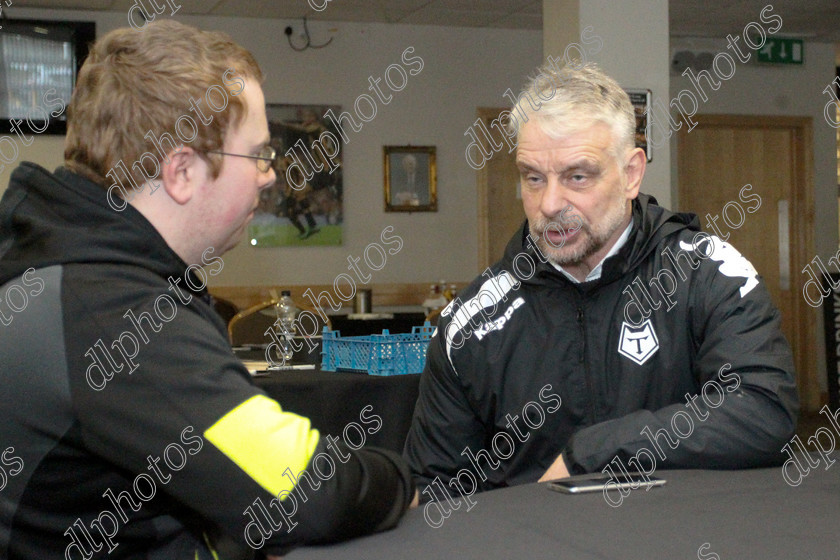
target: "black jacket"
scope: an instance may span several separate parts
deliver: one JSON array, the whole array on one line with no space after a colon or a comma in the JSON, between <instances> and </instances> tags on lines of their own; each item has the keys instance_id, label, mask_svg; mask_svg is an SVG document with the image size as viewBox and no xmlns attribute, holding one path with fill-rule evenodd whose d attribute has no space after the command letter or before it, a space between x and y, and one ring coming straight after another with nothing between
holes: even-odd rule
<instances>
[{"instance_id":1,"label":"black jacket","mask_svg":"<svg viewBox=\"0 0 840 560\"><path fill-rule=\"evenodd\" d=\"M0 396L0 445L3 473L0 484L0 557L9 559L86 558L210 559L225 543L250 557L253 547L279 554L298 544L344 538L392 527L406 509L413 491L408 470L397 455L371 448L352 451L341 443L330 444L305 418L286 412L252 383L247 370L231 351L225 325L209 304L205 276L189 269L145 218L130 206L120 213L108 207L104 189L61 168L54 174L27 162L15 170L0 205ZM215 252L207 250L205 275L216 275L224 264Z\"/></svg>"},{"instance_id":2,"label":"black jacket","mask_svg":"<svg viewBox=\"0 0 840 560\"><path fill-rule=\"evenodd\" d=\"M422 495L426 501L445 487L453 495L537 480L562 451L572 474L624 468L631 470L658 468L738 468L782 463L781 446L793 435L798 409L791 351L779 328L779 314L751 265L727 243L700 233L696 216L667 212L644 194L633 202L633 227L626 245L604 263L601 279L575 285L562 275L529 243L527 222L508 244L504 257L473 282L443 313L429 348L413 422L404 451L421 491L438 477L440 481Z\"/></svg>"}]
</instances>

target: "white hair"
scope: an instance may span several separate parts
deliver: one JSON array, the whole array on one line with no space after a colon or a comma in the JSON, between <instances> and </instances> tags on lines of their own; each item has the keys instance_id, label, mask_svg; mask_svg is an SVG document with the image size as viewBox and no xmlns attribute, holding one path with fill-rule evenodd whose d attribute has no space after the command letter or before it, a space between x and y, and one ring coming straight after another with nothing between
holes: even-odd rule
<instances>
[{"instance_id":1,"label":"white hair","mask_svg":"<svg viewBox=\"0 0 840 560\"><path fill-rule=\"evenodd\" d=\"M516 136L518 142L522 124L533 119L548 136L560 138L587 128L600 121L611 128L613 140L613 155L618 158L621 153L635 146L635 114L628 95L615 80L607 76L595 63L577 64L569 63L560 70L552 64L546 64L539 68L537 75L529 79L511 110L507 125L510 136Z\"/></svg>"}]
</instances>

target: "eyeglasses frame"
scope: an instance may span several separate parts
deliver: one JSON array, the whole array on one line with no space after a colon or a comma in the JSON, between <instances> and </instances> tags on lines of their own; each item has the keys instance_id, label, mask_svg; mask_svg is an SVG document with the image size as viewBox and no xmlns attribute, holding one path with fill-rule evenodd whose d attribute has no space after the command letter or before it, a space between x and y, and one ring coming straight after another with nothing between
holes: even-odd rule
<instances>
[{"instance_id":1,"label":"eyeglasses frame","mask_svg":"<svg viewBox=\"0 0 840 560\"><path fill-rule=\"evenodd\" d=\"M260 152L261 155L252 155L240 154L218 151L208 151L208 153L253 159L258 160L257 167L261 173L267 173L272 168L272 164L276 161L277 154L275 149L269 145L265 145ZM265 163L261 165L261 162L267 162ZM271 154L269 156L263 154Z\"/></svg>"}]
</instances>

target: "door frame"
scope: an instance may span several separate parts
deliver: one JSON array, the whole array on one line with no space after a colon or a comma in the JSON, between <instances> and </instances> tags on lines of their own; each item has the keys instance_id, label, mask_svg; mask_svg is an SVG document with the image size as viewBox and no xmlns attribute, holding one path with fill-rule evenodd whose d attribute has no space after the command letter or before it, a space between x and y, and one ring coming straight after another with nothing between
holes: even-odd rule
<instances>
[{"instance_id":1,"label":"door frame","mask_svg":"<svg viewBox=\"0 0 840 560\"><path fill-rule=\"evenodd\" d=\"M479 273L494 263L489 253L489 237L490 233L489 218L488 177L486 161L476 173L477 208L478 234L478 261ZM497 118L500 112L509 108L478 107L476 111L477 118L483 120Z\"/></svg>"}]
</instances>

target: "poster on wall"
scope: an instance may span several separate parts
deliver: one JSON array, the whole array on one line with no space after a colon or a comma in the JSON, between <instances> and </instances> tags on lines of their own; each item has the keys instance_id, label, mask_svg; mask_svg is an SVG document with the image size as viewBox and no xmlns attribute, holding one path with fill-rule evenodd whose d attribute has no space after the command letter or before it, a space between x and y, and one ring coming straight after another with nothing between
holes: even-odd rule
<instances>
[{"instance_id":1,"label":"poster on wall","mask_svg":"<svg viewBox=\"0 0 840 560\"><path fill-rule=\"evenodd\" d=\"M635 146L644 149L648 162L652 162L652 150L647 140L649 132L648 128L650 124L648 117L650 113L651 101L651 90L647 89L626 89L634 110L636 122L635 137Z\"/></svg>"},{"instance_id":2,"label":"poster on wall","mask_svg":"<svg viewBox=\"0 0 840 560\"><path fill-rule=\"evenodd\" d=\"M261 247L342 245L343 234L343 203L342 166L343 144L340 136L331 122L325 122L323 115L330 110L339 115L341 106L285 104L267 104L266 109L272 146L277 154L274 168L277 178L274 184L261 192L259 205L247 231L251 246Z\"/></svg>"}]
</instances>

